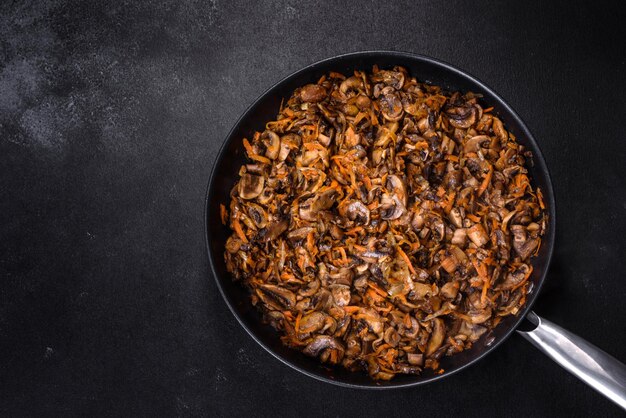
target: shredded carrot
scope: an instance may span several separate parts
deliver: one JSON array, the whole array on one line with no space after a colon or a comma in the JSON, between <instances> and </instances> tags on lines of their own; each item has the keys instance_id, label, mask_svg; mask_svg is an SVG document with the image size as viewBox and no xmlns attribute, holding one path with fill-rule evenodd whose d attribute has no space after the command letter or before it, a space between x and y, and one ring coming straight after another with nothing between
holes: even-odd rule
<instances>
[{"instance_id":1,"label":"shredded carrot","mask_svg":"<svg viewBox=\"0 0 626 418\"><path fill-rule=\"evenodd\" d=\"M250 157L250 158L259 162L266 164L271 164L271 160L268 158L260 155L254 154L248 156Z\"/></svg>"},{"instance_id":2,"label":"shredded carrot","mask_svg":"<svg viewBox=\"0 0 626 418\"><path fill-rule=\"evenodd\" d=\"M544 198L540 188L537 188L536 193L538 199L539 205L542 210L546 209L545 208Z\"/></svg>"},{"instance_id":3,"label":"shredded carrot","mask_svg":"<svg viewBox=\"0 0 626 418\"><path fill-rule=\"evenodd\" d=\"M480 278L484 280L484 281L488 281L488 277L487 270L484 264L472 257L471 261L477 272Z\"/></svg>"},{"instance_id":4,"label":"shredded carrot","mask_svg":"<svg viewBox=\"0 0 626 418\"><path fill-rule=\"evenodd\" d=\"M388 348L391 348L391 345L384 343L385 344L381 344L375 351L375 352L377 355L381 353L383 351Z\"/></svg>"},{"instance_id":5,"label":"shredded carrot","mask_svg":"<svg viewBox=\"0 0 626 418\"><path fill-rule=\"evenodd\" d=\"M357 235L364 230L362 226L356 226L345 232L346 235Z\"/></svg>"},{"instance_id":6,"label":"shredded carrot","mask_svg":"<svg viewBox=\"0 0 626 418\"><path fill-rule=\"evenodd\" d=\"M484 282L481 294L481 304L483 307L486 306L487 297L487 293L490 286L490 282L487 278Z\"/></svg>"},{"instance_id":7,"label":"shredded carrot","mask_svg":"<svg viewBox=\"0 0 626 418\"><path fill-rule=\"evenodd\" d=\"M237 218L236 218L232 220L232 225L234 230L238 236L244 243L248 243L248 240Z\"/></svg>"},{"instance_id":8,"label":"shredded carrot","mask_svg":"<svg viewBox=\"0 0 626 418\"><path fill-rule=\"evenodd\" d=\"M243 141L243 145L249 157L252 155L254 155L254 151L253 148L247 138L243 138L242 143Z\"/></svg>"},{"instance_id":9,"label":"shredded carrot","mask_svg":"<svg viewBox=\"0 0 626 418\"><path fill-rule=\"evenodd\" d=\"M228 213L226 207L225 208L224 204L220 204L220 213L221 221L223 225L226 225L228 217Z\"/></svg>"},{"instance_id":10,"label":"shredded carrot","mask_svg":"<svg viewBox=\"0 0 626 418\"><path fill-rule=\"evenodd\" d=\"M472 221L477 223L481 221L480 217L474 215L470 213L468 213L467 212L466 217Z\"/></svg>"},{"instance_id":11,"label":"shredded carrot","mask_svg":"<svg viewBox=\"0 0 626 418\"><path fill-rule=\"evenodd\" d=\"M480 196L484 193L488 186L491 180L493 173L493 165L490 165L489 171L488 172L480 186L477 192L477 195Z\"/></svg>"},{"instance_id":12,"label":"shredded carrot","mask_svg":"<svg viewBox=\"0 0 626 418\"><path fill-rule=\"evenodd\" d=\"M400 246L397 246L396 248L399 254L404 260L407 265L412 274L417 274L409 258L406 253L402 250Z\"/></svg>"},{"instance_id":13,"label":"shredded carrot","mask_svg":"<svg viewBox=\"0 0 626 418\"><path fill-rule=\"evenodd\" d=\"M348 306L343 306L343 309L346 313L351 314L352 314L359 311L362 308L358 306L354 306L346 305Z\"/></svg>"},{"instance_id":14,"label":"shredded carrot","mask_svg":"<svg viewBox=\"0 0 626 418\"><path fill-rule=\"evenodd\" d=\"M377 293L381 296L385 298L387 297L387 292L382 289L375 284L370 281L368 281L367 285Z\"/></svg>"},{"instance_id":15,"label":"shredded carrot","mask_svg":"<svg viewBox=\"0 0 626 418\"><path fill-rule=\"evenodd\" d=\"M302 316L302 311L299 311L295 321L295 325L294 326L296 334L299 333L300 323Z\"/></svg>"},{"instance_id":16,"label":"shredded carrot","mask_svg":"<svg viewBox=\"0 0 626 418\"><path fill-rule=\"evenodd\" d=\"M377 291L373 289L370 289L366 291L366 295L370 298L375 302L381 302L385 300L385 298L377 293Z\"/></svg>"}]
</instances>

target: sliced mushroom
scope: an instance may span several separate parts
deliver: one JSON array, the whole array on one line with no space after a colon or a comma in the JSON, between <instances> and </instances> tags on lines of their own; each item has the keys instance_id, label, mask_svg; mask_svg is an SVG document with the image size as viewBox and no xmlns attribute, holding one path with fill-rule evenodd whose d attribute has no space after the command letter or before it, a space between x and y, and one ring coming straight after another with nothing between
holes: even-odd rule
<instances>
[{"instance_id":1,"label":"sliced mushroom","mask_svg":"<svg viewBox=\"0 0 626 418\"><path fill-rule=\"evenodd\" d=\"M305 333L310 333L315 332L323 328L325 321L326 315L320 312L315 311L311 313L303 316L300 321L299 326L299 332L304 334Z\"/></svg>"},{"instance_id":2,"label":"sliced mushroom","mask_svg":"<svg viewBox=\"0 0 626 418\"><path fill-rule=\"evenodd\" d=\"M407 206L407 192L406 187L404 181L395 175L387 175L386 188L389 192L394 194L402 204L403 206Z\"/></svg>"},{"instance_id":3,"label":"sliced mushroom","mask_svg":"<svg viewBox=\"0 0 626 418\"><path fill-rule=\"evenodd\" d=\"M355 201L351 201L339 208L340 215L344 216L358 224L363 225L368 225L370 222L370 211L367 206L358 200L353 200Z\"/></svg>"},{"instance_id":4,"label":"sliced mushroom","mask_svg":"<svg viewBox=\"0 0 626 418\"><path fill-rule=\"evenodd\" d=\"M426 356L428 357L434 354L441 346L445 337L445 325L442 319L438 318L433 318L431 324L432 322L432 333L429 340L426 352Z\"/></svg>"},{"instance_id":5,"label":"sliced mushroom","mask_svg":"<svg viewBox=\"0 0 626 418\"><path fill-rule=\"evenodd\" d=\"M384 341L388 344L393 347L396 347L399 343L401 339L401 338L397 331L392 327L388 327L385 332L384 335Z\"/></svg>"},{"instance_id":6,"label":"sliced mushroom","mask_svg":"<svg viewBox=\"0 0 626 418\"><path fill-rule=\"evenodd\" d=\"M394 88L389 86L382 89L381 94L379 101L382 115L386 120L394 122L401 119L404 111L402 103L399 97L395 92Z\"/></svg>"},{"instance_id":7,"label":"sliced mushroom","mask_svg":"<svg viewBox=\"0 0 626 418\"><path fill-rule=\"evenodd\" d=\"M307 237L311 232L315 232L316 228L308 226L292 230L287 234L287 238L294 243L301 241L307 238Z\"/></svg>"},{"instance_id":8,"label":"sliced mushroom","mask_svg":"<svg viewBox=\"0 0 626 418\"><path fill-rule=\"evenodd\" d=\"M508 239L503 231L498 229L494 231L497 246L499 255L501 260L508 260L510 256L510 247Z\"/></svg>"},{"instance_id":9,"label":"sliced mushroom","mask_svg":"<svg viewBox=\"0 0 626 418\"><path fill-rule=\"evenodd\" d=\"M370 308L362 308L357 318L362 319L366 322L368 326L371 331L378 335L382 335L384 327L384 323L382 318L377 312Z\"/></svg>"},{"instance_id":10,"label":"sliced mushroom","mask_svg":"<svg viewBox=\"0 0 626 418\"><path fill-rule=\"evenodd\" d=\"M460 209L455 207L451 209L448 215L448 217L454 226L458 228L462 228L463 224L462 225L463 219Z\"/></svg>"},{"instance_id":11,"label":"sliced mushroom","mask_svg":"<svg viewBox=\"0 0 626 418\"><path fill-rule=\"evenodd\" d=\"M269 242L274 240L280 236L283 232L287 230L289 223L287 220L282 220L280 221L271 223L265 228L259 231L258 238L263 242Z\"/></svg>"},{"instance_id":12,"label":"sliced mushroom","mask_svg":"<svg viewBox=\"0 0 626 418\"><path fill-rule=\"evenodd\" d=\"M451 240L451 244L456 245L462 248L463 247L465 246L467 239L467 230L464 228L459 228L454 231L453 236Z\"/></svg>"},{"instance_id":13,"label":"sliced mushroom","mask_svg":"<svg viewBox=\"0 0 626 418\"><path fill-rule=\"evenodd\" d=\"M486 233L482 225L480 224L476 224L467 230L467 235L470 239L476 246L481 247L489 241L489 238Z\"/></svg>"},{"instance_id":14,"label":"sliced mushroom","mask_svg":"<svg viewBox=\"0 0 626 418\"><path fill-rule=\"evenodd\" d=\"M349 305L351 298L351 294L350 287L342 284L334 284L329 287L331 291L334 301L337 306L344 306Z\"/></svg>"},{"instance_id":15,"label":"sliced mushroom","mask_svg":"<svg viewBox=\"0 0 626 418\"><path fill-rule=\"evenodd\" d=\"M488 307L481 310L470 309L467 313L468 318L469 316L471 324L481 324L485 322L491 318L492 314L492 310Z\"/></svg>"},{"instance_id":16,"label":"sliced mushroom","mask_svg":"<svg viewBox=\"0 0 626 418\"><path fill-rule=\"evenodd\" d=\"M324 190L317 193L317 194L300 205L299 212L301 218L308 221L313 221L317 220L317 215L320 211L329 209L335 202L335 199L339 192L332 188L328 188Z\"/></svg>"},{"instance_id":17,"label":"sliced mushroom","mask_svg":"<svg viewBox=\"0 0 626 418\"><path fill-rule=\"evenodd\" d=\"M523 225L511 225L511 231L513 234L513 247L518 255L523 259L529 258L531 254L535 251L539 244L538 240L534 238L527 238L526 229Z\"/></svg>"},{"instance_id":18,"label":"sliced mushroom","mask_svg":"<svg viewBox=\"0 0 626 418\"><path fill-rule=\"evenodd\" d=\"M484 135L479 135L471 138L465 143L464 148L464 152L467 153L477 152L478 150L486 144L489 144L491 141L491 137Z\"/></svg>"},{"instance_id":19,"label":"sliced mushroom","mask_svg":"<svg viewBox=\"0 0 626 418\"><path fill-rule=\"evenodd\" d=\"M346 94L349 90L353 90L362 89L363 87L363 83L361 79L355 76L353 76L344 80L341 84L339 88L340 92L344 94Z\"/></svg>"},{"instance_id":20,"label":"sliced mushroom","mask_svg":"<svg viewBox=\"0 0 626 418\"><path fill-rule=\"evenodd\" d=\"M505 143L508 139L508 134L502 123L498 118L494 117L493 119L492 128L497 137L499 138L502 143Z\"/></svg>"},{"instance_id":21,"label":"sliced mushroom","mask_svg":"<svg viewBox=\"0 0 626 418\"><path fill-rule=\"evenodd\" d=\"M273 160L277 159L280 149L281 145L281 141L279 136L274 131L266 130L262 136L264 140L266 146L266 150L265 155L269 158Z\"/></svg>"},{"instance_id":22,"label":"sliced mushroom","mask_svg":"<svg viewBox=\"0 0 626 418\"><path fill-rule=\"evenodd\" d=\"M452 107L448 108L445 112L449 119L451 125L456 128L462 129L466 129L471 127L475 123L477 118L476 113L476 109L472 106L459 106L457 107Z\"/></svg>"},{"instance_id":23,"label":"sliced mushroom","mask_svg":"<svg viewBox=\"0 0 626 418\"><path fill-rule=\"evenodd\" d=\"M264 177L246 173L242 175L239 184L239 196L243 199L249 200L255 198L261 194L263 190L265 181Z\"/></svg>"},{"instance_id":24,"label":"sliced mushroom","mask_svg":"<svg viewBox=\"0 0 626 418\"><path fill-rule=\"evenodd\" d=\"M411 365L418 366L422 366L423 364L424 358L423 354L409 353L407 353L407 360Z\"/></svg>"},{"instance_id":25,"label":"sliced mushroom","mask_svg":"<svg viewBox=\"0 0 626 418\"><path fill-rule=\"evenodd\" d=\"M266 304L280 310L283 309L290 309L296 302L296 297L294 293L276 285L265 284L260 286L256 289L256 293L261 300Z\"/></svg>"},{"instance_id":26,"label":"sliced mushroom","mask_svg":"<svg viewBox=\"0 0 626 418\"><path fill-rule=\"evenodd\" d=\"M458 293L460 285L459 285L458 281L452 281L454 282L449 282L444 284L441 288L440 293L440 295L446 298L451 300L455 299Z\"/></svg>"},{"instance_id":27,"label":"sliced mushroom","mask_svg":"<svg viewBox=\"0 0 626 418\"><path fill-rule=\"evenodd\" d=\"M268 223L268 213L264 210L262 206L252 203L247 206L249 216L252 220L256 226L256 227L260 229L265 227Z\"/></svg>"},{"instance_id":28,"label":"sliced mushroom","mask_svg":"<svg viewBox=\"0 0 626 418\"><path fill-rule=\"evenodd\" d=\"M514 270L505 274L505 280L497 287L501 290L509 290L514 288L518 286L527 276L530 270L529 266L523 263L521 266Z\"/></svg>"},{"instance_id":29,"label":"sliced mushroom","mask_svg":"<svg viewBox=\"0 0 626 418\"><path fill-rule=\"evenodd\" d=\"M313 338L313 340L304 348L303 353L310 356L315 357L319 356L324 350L335 350L337 354L338 360L340 362L345 353L345 348L342 342L338 339L330 336L324 335L318 335Z\"/></svg>"},{"instance_id":30,"label":"sliced mushroom","mask_svg":"<svg viewBox=\"0 0 626 418\"><path fill-rule=\"evenodd\" d=\"M464 321L461 324L459 331L459 334L466 336L470 342L474 342L478 340L482 335L486 333L488 329L484 326L478 325Z\"/></svg>"},{"instance_id":31,"label":"sliced mushroom","mask_svg":"<svg viewBox=\"0 0 626 418\"><path fill-rule=\"evenodd\" d=\"M315 84L309 84L305 86L300 90L300 99L304 102L315 103L320 102L325 99L327 94L326 89L322 86Z\"/></svg>"}]
</instances>

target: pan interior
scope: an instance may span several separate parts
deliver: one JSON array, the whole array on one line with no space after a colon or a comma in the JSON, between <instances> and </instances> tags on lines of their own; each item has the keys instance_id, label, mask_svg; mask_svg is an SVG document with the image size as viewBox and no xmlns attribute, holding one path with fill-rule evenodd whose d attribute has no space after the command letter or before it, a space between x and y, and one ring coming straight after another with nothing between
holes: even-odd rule
<instances>
[{"instance_id":1,"label":"pan interior","mask_svg":"<svg viewBox=\"0 0 626 418\"><path fill-rule=\"evenodd\" d=\"M552 253L554 238L554 200L549 174L539 147L522 121L508 105L488 87L471 76L447 64L426 57L405 53L381 51L377 52L365 52L343 55L316 63L295 73L276 84L252 104L239 120L228 135L214 165L206 200L206 231L210 265L218 286L227 304L240 323L257 342L273 355L286 364L314 378L346 386L372 388L385 388L409 386L425 383L451 374L477 361L492 350L511 334L530 309L541 287ZM287 99L296 88L308 83L314 83L327 72L334 71L349 75L355 70L370 70L374 64L383 69L399 65L405 67L419 81L438 85L447 90L479 93L483 95L482 102L494 107L494 112L525 147L532 151L534 157L528 168L534 187L540 187L544 195L548 213L548 229L537 257L532 260L533 272L530 280L534 285L523 310L516 316L507 317L492 331L476 342L471 349L441 360L441 367L446 371L440 376L428 371L419 376L399 375L387 382L375 382L365 373L348 371L340 367L330 367L282 345L276 330L261 323L260 316L250 303L247 291L238 283L234 283L226 269L223 255L225 242L231 231L220 223L220 204L229 205L229 195L240 167L245 161L241 139L252 135L255 131L264 129L265 122L276 117L282 98Z\"/></svg>"}]
</instances>

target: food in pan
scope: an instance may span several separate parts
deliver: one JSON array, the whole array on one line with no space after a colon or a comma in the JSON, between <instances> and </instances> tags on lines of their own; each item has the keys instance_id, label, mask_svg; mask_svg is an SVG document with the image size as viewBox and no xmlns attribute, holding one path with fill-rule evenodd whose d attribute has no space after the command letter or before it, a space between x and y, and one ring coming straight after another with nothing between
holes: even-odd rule
<instances>
[{"instance_id":1,"label":"food in pan","mask_svg":"<svg viewBox=\"0 0 626 418\"><path fill-rule=\"evenodd\" d=\"M279 331L284 344L326 363L367 372L373 379L388 380L399 374L420 374L425 368L441 374L440 359L467 349L508 315L516 315L524 304L530 287L531 257L538 251L547 222L540 189L533 189L525 165L531 156L477 94L445 91L437 86L420 83L400 66L387 71L374 67L370 74L359 70L347 76L334 72L296 90L282 106L275 120L268 121L264 130L243 141L247 159L232 190L229 207L221 206L222 221L232 229L224 255L228 272L250 290L252 301L267 322Z\"/></svg>"}]
</instances>

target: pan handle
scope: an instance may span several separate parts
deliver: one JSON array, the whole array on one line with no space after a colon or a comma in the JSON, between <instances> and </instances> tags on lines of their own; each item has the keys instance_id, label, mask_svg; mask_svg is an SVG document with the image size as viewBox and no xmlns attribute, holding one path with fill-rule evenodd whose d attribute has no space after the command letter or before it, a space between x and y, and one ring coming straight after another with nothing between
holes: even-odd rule
<instances>
[{"instance_id":1,"label":"pan handle","mask_svg":"<svg viewBox=\"0 0 626 418\"><path fill-rule=\"evenodd\" d=\"M551 322L540 317L531 311L526 318L537 327L530 331L517 330L521 335L545 354L571 373L626 410L626 365L600 349L581 338Z\"/></svg>"}]
</instances>

